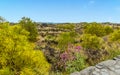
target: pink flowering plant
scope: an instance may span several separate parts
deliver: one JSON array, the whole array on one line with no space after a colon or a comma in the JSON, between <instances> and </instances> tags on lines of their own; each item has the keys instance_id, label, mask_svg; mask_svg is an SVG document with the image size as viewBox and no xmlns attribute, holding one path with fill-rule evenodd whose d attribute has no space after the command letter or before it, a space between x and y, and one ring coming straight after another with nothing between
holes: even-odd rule
<instances>
[{"instance_id":1,"label":"pink flowering plant","mask_svg":"<svg viewBox=\"0 0 120 75\"><path fill-rule=\"evenodd\" d=\"M84 68L85 66L85 58L81 56L80 51L81 53L81 46L75 46L71 44L69 44L67 50L66 50L62 53L60 55L60 59L61 65L59 66L61 66L63 71L65 71L69 73L76 71L78 71ZM80 66L79 67L79 65L80 65Z\"/></svg>"}]
</instances>

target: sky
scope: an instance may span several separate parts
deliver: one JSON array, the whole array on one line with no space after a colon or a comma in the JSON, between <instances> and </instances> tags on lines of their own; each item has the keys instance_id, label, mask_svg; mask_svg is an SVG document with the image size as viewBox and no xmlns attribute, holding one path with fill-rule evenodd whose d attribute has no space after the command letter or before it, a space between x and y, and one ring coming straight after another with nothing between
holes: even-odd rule
<instances>
[{"instance_id":1,"label":"sky","mask_svg":"<svg viewBox=\"0 0 120 75\"><path fill-rule=\"evenodd\" d=\"M31 18L33 21L40 22L48 22L57 23L72 22L76 23L81 22L109 22L120 23L120 0L0 0L0 16L4 17L7 21L14 22L18 22L23 16Z\"/></svg>"}]
</instances>

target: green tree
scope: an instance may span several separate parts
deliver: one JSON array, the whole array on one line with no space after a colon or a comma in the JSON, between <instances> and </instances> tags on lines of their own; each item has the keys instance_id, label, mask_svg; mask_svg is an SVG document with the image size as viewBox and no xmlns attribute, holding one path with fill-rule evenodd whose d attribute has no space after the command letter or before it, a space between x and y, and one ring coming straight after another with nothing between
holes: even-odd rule
<instances>
[{"instance_id":1,"label":"green tree","mask_svg":"<svg viewBox=\"0 0 120 75\"><path fill-rule=\"evenodd\" d=\"M23 27L21 28L23 28L29 32L30 32L29 36L29 40L34 42L34 40L35 42L38 35L37 27L36 23L31 20L30 18L24 17L20 20L19 24Z\"/></svg>"}]
</instances>

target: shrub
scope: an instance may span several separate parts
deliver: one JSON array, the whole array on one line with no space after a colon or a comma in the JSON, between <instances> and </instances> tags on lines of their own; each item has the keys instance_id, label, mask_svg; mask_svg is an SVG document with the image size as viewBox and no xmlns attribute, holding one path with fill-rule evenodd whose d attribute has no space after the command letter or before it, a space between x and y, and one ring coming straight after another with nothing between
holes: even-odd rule
<instances>
[{"instance_id":1,"label":"shrub","mask_svg":"<svg viewBox=\"0 0 120 75\"><path fill-rule=\"evenodd\" d=\"M95 35L98 36L104 36L105 34L105 32L102 25L97 23L89 23L85 28L84 33L89 34Z\"/></svg>"},{"instance_id":2,"label":"shrub","mask_svg":"<svg viewBox=\"0 0 120 75\"><path fill-rule=\"evenodd\" d=\"M75 26L76 25L72 24L68 23L70 24L66 24L60 25L62 24L55 26L60 29L61 29L74 30Z\"/></svg>"},{"instance_id":3,"label":"shrub","mask_svg":"<svg viewBox=\"0 0 120 75\"><path fill-rule=\"evenodd\" d=\"M87 60L86 60L89 65L94 65L99 62L100 62L102 57L102 52L104 51L101 50L103 42L103 39L99 37L95 36L97 35L92 36L91 34L83 34L81 38L82 40L81 44L85 52L86 57L87 55Z\"/></svg>"},{"instance_id":4,"label":"shrub","mask_svg":"<svg viewBox=\"0 0 120 75\"><path fill-rule=\"evenodd\" d=\"M113 28L109 26L104 26L105 34L106 35L107 35L113 32Z\"/></svg>"},{"instance_id":5,"label":"shrub","mask_svg":"<svg viewBox=\"0 0 120 75\"><path fill-rule=\"evenodd\" d=\"M29 36L29 40L34 42L34 40L35 42L38 35L38 31L36 27L37 26L35 22L34 22L29 18L23 17L20 21L19 23L23 29L28 30L26 31L30 32Z\"/></svg>"},{"instance_id":6,"label":"shrub","mask_svg":"<svg viewBox=\"0 0 120 75\"><path fill-rule=\"evenodd\" d=\"M18 26L9 26L9 24L4 24L6 25L2 24L4 25L0 27L3 29L0 29L0 61L1 59L0 64L0 71L3 71L0 73L4 72L3 73L7 72L12 75L12 73L19 75L24 75L32 73L36 75L37 74L44 75L48 75L49 69L50 69L50 65L47 62L42 52L40 51L32 50L34 49L34 45L28 41L27 37L29 33L20 27Z\"/></svg>"},{"instance_id":7,"label":"shrub","mask_svg":"<svg viewBox=\"0 0 120 75\"><path fill-rule=\"evenodd\" d=\"M101 37L109 34L113 32L113 29L109 26L103 26L102 24L96 23L87 23L84 28L84 30L85 28L84 33L89 34L95 35L99 37Z\"/></svg>"},{"instance_id":8,"label":"shrub","mask_svg":"<svg viewBox=\"0 0 120 75\"><path fill-rule=\"evenodd\" d=\"M68 73L72 73L76 71L80 71L86 67L87 65L86 64L85 57L80 54L81 53L76 53L75 56L76 57L75 60L71 61L68 61L66 64L66 70Z\"/></svg>"},{"instance_id":9,"label":"shrub","mask_svg":"<svg viewBox=\"0 0 120 75\"><path fill-rule=\"evenodd\" d=\"M50 69L50 66L47 62L42 52L40 51L26 51L22 54L24 55L20 55L22 56L20 57L22 61L21 60L21 64L19 65L23 65L23 68L21 69L23 73L25 70L27 74L28 73L29 74L29 72L33 72L33 74L37 75L35 74L46 75L50 74L48 73ZM22 62L23 60L24 62L23 64ZM28 72L26 71L28 70Z\"/></svg>"},{"instance_id":10,"label":"shrub","mask_svg":"<svg viewBox=\"0 0 120 75\"><path fill-rule=\"evenodd\" d=\"M0 69L0 75L13 75L15 74L11 71L10 70L10 69L6 67L7 68Z\"/></svg>"},{"instance_id":11,"label":"shrub","mask_svg":"<svg viewBox=\"0 0 120 75\"><path fill-rule=\"evenodd\" d=\"M97 35L92 36L91 34L83 34L81 37L82 43L81 44L83 48L87 50L88 49L98 50L102 47L103 41L103 39L99 37L95 36Z\"/></svg>"},{"instance_id":12,"label":"shrub","mask_svg":"<svg viewBox=\"0 0 120 75\"><path fill-rule=\"evenodd\" d=\"M60 54L60 61L56 63L59 65L57 65L57 69L64 72L64 71L68 73L71 73L75 71L79 71L84 68L85 68L86 64L85 66L85 59L80 53L81 46L80 48L80 46L68 45L68 49L64 51L64 52ZM79 63L79 67L78 65Z\"/></svg>"},{"instance_id":13,"label":"shrub","mask_svg":"<svg viewBox=\"0 0 120 75\"><path fill-rule=\"evenodd\" d=\"M103 59L105 60L106 59L112 59L118 55L120 55L120 43L116 41L117 42L107 42L105 46L105 51L106 49L107 53L104 57Z\"/></svg>"},{"instance_id":14,"label":"shrub","mask_svg":"<svg viewBox=\"0 0 120 75\"><path fill-rule=\"evenodd\" d=\"M58 46L61 50L65 50L67 48L68 44L71 44L75 42L75 38L77 35L77 33L72 31L71 32L67 32L60 34L58 38L57 37L58 42Z\"/></svg>"},{"instance_id":15,"label":"shrub","mask_svg":"<svg viewBox=\"0 0 120 75\"><path fill-rule=\"evenodd\" d=\"M111 41L120 41L120 30L115 30L114 32L110 34L109 39Z\"/></svg>"},{"instance_id":16,"label":"shrub","mask_svg":"<svg viewBox=\"0 0 120 75\"><path fill-rule=\"evenodd\" d=\"M26 68L22 69L22 71L20 73L20 75L36 75L31 68L29 69L30 68Z\"/></svg>"}]
</instances>

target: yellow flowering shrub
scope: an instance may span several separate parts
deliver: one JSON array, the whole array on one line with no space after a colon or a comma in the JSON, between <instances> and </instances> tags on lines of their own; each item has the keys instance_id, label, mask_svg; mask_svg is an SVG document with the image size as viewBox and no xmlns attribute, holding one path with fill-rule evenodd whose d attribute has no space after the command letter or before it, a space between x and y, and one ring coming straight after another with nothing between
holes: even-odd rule
<instances>
[{"instance_id":1,"label":"yellow flowering shrub","mask_svg":"<svg viewBox=\"0 0 120 75\"><path fill-rule=\"evenodd\" d=\"M3 72L3 75L5 75L4 72L6 73L6 70L9 73L9 72L12 74L6 74L7 75L48 75L49 69L50 69L50 65L46 60L42 52L43 51L38 50L34 50L34 45L28 41L28 38L29 32L28 32L20 27L20 25L10 26L9 25L9 24L5 24L0 25L0 54L0 75L2 75Z\"/></svg>"}]
</instances>

